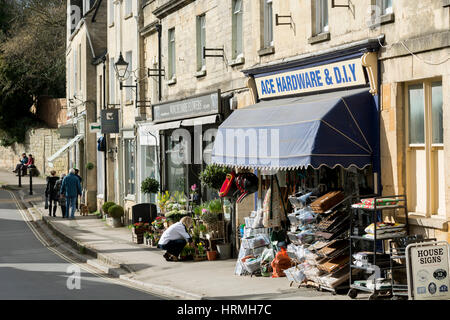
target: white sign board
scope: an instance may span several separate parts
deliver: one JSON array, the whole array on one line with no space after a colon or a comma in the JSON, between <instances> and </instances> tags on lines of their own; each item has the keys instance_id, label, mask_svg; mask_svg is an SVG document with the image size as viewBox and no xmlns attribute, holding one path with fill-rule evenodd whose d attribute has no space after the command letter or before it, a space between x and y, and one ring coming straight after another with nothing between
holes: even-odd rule
<instances>
[{"instance_id":1,"label":"white sign board","mask_svg":"<svg viewBox=\"0 0 450 320\"><path fill-rule=\"evenodd\" d=\"M364 68L362 64L361 58L357 58L350 60L342 61L324 65L303 69L288 70L275 73L265 74L255 76L256 84L259 98L261 99L278 97L296 94L300 94L317 91L351 87L365 85L366 83L366 78L364 74Z\"/></svg>"},{"instance_id":2,"label":"white sign board","mask_svg":"<svg viewBox=\"0 0 450 320\"><path fill-rule=\"evenodd\" d=\"M450 285L449 274L449 245L445 242L436 242L432 243L423 243L413 244L407 247L408 272L410 296L417 300L433 300L450 299L449 289Z\"/></svg>"},{"instance_id":3,"label":"white sign board","mask_svg":"<svg viewBox=\"0 0 450 320\"><path fill-rule=\"evenodd\" d=\"M101 131L101 124L99 123L90 123L89 125L89 129L91 133L100 133Z\"/></svg>"}]
</instances>

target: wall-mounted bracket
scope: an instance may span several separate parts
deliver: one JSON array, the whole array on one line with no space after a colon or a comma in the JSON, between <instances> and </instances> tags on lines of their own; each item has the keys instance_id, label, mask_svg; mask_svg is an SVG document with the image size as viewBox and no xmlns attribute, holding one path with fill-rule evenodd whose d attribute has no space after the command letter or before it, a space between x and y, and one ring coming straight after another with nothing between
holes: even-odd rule
<instances>
[{"instance_id":1,"label":"wall-mounted bracket","mask_svg":"<svg viewBox=\"0 0 450 320\"><path fill-rule=\"evenodd\" d=\"M332 8L341 7L350 8L350 0L348 0L348 1L347 5L340 4L336 4L335 1L337 0L332 0L331 8L332 6Z\"/></svg>"},{"instance_id":2,"label":"wall-mounted bracket","mask_svg":"<svg viewBox=\"0 0 450 320\"><path fill-rule=\"evenodd\" d=\"M225 59L224 52L224 48L209 48L203 47L203 58L210 57L220 57L224 59ZM220 51L223 53L221 54L212 55L205 53L208 51Z\"/></svg>"},{"instance_id":3,"label":"wall-mounted bracket","mask_svg":"<svg viewBox=\"0 0 450 320\"><path fill-rule=\"evenodd\" d=\"M290 15L283 15L275 14L275 24L276 26L283 25L291 25L292 27L292 16ZM280 18L289 18L289 22L280 22Z\"/></svg>"},{"instance_id":4,"label":"wall-mounted bracket","mask_svg":"<svg viewBox=\"0 0 450 320\"><path fill-rule=\"evenodd\" d=\"M136 108L141 107L146 107L144 108L151 107L152 107L151 101L136 101Z\"/></svg>"},{"instance_id":5,"label":"wall-mounted bracket","mask_svg":"<svg viewBox=\"0 0 450 320\"><path fill-rule=\"evenodd\" d=\"M163 69L150 69L149 67L147 75L149 77L165 77L165 70Z\"/></svg>"}]
</instances>

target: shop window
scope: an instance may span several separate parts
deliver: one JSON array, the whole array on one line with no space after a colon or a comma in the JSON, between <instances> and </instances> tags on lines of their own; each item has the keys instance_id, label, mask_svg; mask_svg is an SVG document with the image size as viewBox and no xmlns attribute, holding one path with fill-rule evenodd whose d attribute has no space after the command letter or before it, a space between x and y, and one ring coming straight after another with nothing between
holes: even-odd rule
<instances>
[{"instance_id":1,"label":"shop window","mask_svg":"<svg viewBox=\"0 0 450 320\"><path fill-rule=\"evenodd\" d=\"M267 48L273 46L273 17L272 0L263 0L264 8L264 47Z\"/></svg>"},{"instance_id":2,"label":"shop window","mask_svg":"<svg viewBox=\"0 0 450 320\"><path fill-rule=\"evenodd\" d=\"M420 83L412 84L407 86L407 124L408 132L407 137L408 141L407 156L407 190L409 211L424 216L431 216L436 215L445 217L445 187L443 179L445 175L444 167L443 126L443 119L442 108L443 104L442 81L426 81Z\"/></svg>"},{"instance_id":3,"label":"shop window","mask_svg":"<svg viewBox=\"0 0 450 320\"><path fill-rule=\"evenodd\" d=\"M175 42L175 28L173 28L168 30L168 59L169 57L168 66L168 73L169 79L173 79L175 77L176 73L176 61Z\"/></svg>"},{"instance_id":4,"label":"shop window","mask_svg":"<svg viewBox=\"0 0 450 320\"><path fill-rule=\"evenodd\" d=\"M124 139L124 150L125 162L124 166L125 172L125 195L135 195L135 143L134 139Z\"/></svg>"},{"instance_id":5,"label":"shop window","mask_svg":"<svg viewBox=\"0 0 450 320\"><path fill-rule=\"evenodd\" d=\"M186 186L186 177L185 152L187 151L185 147L185 143L183 141L183 137L176 137L175 139L173 135L166 135L166 148L167 170L167 187L170 192L180 191L181 192L185 192Z\"/></svg>"},{"instance_id":6,"label":"shop window","mask_svg":"<svg viewBox=\"0 0 450 320\"><path fill-rule=\"evenodd\" d=\"M158 154L159 150L157 146L151 145L141 145L141 149L140 156L141 159L140 164L140 171L141 182L145 179L150 177L160 181L159 171L158 166ZM144 203L156 203L156 195L154 194L150 195L141 193L141 197L140 201ZM150 137L151 141L154 137Z\"/></svg>"},{"instance_id":7,"label":"shop window","mask_svg":"<svg viewBox=\"0 0 450 320\"><path fill-rule=\"evenodd\" d=\"M203 56L203 48L205 47L206 43L206 20L205 15L199 15L201 16L197 16L197 49L197 71L204 70L206 67L206 62L204 57Z\"/></svg>"},{"instance_id":8,"label":"shop window","mask_svg":"<svg viewBox=\"0 0 450 320\"><path fill-rule=\"evenodd\" d=\"M232 9L232 48L233 52L232 57L234 59L243 54L243 15L242 0L233 0Z\"/></svg>"}]
</instances>

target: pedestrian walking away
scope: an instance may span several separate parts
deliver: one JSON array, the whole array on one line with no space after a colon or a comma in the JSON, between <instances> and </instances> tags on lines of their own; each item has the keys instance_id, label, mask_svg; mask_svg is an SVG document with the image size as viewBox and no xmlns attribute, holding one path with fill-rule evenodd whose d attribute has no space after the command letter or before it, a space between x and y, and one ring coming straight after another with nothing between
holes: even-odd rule
<instances>
[{"instance_id":1,"label":"pedestrian walking away","mask_svg":"<svg viewBox=\"0 0 450 320\"><path fill-rule=\"evenodd\" d=\"M52 170L50 173L51 175L46 178L47 183L45 193L46 201L48 202L49 216L51 216L56 217L56 213L58 200L58 193L55 189L56 182L60 179L57 175L56 177L56 171Z\"/></svg>"},{"instance_id":2,"label":"pedestrian walking away","mask_svg":"<svg viewBox=\"0 0 450 320\"><path fill-rule=\"evenodd\" d=\"M66 208L66 199L64 194L60 192L63 180L66 176L65 174L62 174L59 180L57 180L54 187L54 191L56 195L57 201L58 202L61 209L62 218L66 218L67 217Z\"/></svg>"},{"instance_id":3,"label":"pedestrian walking away","mask_svg":"<svg viewBox=\"0 0 450 320\"><path fill-rule=\"evenodd\" d=\"M70 219L75 219L75 213L76 207L77 197L81 195L82 193L80 181L75 174L75 169L71 168L69 172L69 175L65 177L63 181L61 186L60 193L64 194L66 198L66 216Z\"/></svg>"},{"instance_id":4,"label":"pedestrian walking away","mask_svg":"<svg viewBox=\"0 0 450 320\"><path fill-rule=\"evenodd\" d=\"M79 169L75 168L74 167L75 172L75 176L79 179L80 185L82 185L82 178L79 174ZM79 210L79 200L77 195L76 205L76 209Z\"/></svg>"},{"instance_id":5,"label":"pedestrian walking away","mask_svg":"<svg viewBox=\"0 0 450 320\"><path fill-rule=\"evenodd\" d=\"M168 261L178 261L178 257L183 249L186 245L188 243L192 244L192 239L188 231L192 225L192 217L183 217L180 222L178 222L169 227L162 235L158 245L159 248L168 251L164 254L164 258Z\"/></svg>"}]
</instances>

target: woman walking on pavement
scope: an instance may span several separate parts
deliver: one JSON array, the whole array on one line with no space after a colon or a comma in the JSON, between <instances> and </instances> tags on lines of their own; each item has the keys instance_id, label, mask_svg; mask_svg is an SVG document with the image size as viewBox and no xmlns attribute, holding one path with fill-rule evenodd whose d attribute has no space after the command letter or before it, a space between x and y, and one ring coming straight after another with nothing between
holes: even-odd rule
<instances>
[{"instance_id":1,"label":"woman walking on pavement","mask_svg":"<svg viewBox=\"0 0 450 320\"><path fill-rule=\"evenodd\" d=\"M53 217L56 217L56 213L58 196L54 189L56 182L60 179L58 178L60 177L56 176L56 171L52 170L50 173L51 175L47 177L47 184L45 192L45 197L47 198L48 202L49 216L52 216L52 212L53 213Z\"/></svg>"},{"instance_id":2,"label":"woman walking on pavement","mask_svg":"<svg viewBox=\"0 0 450 320\"><path fill-rule=\"evenodd\" d=\"M55 195L56 193L58 203L61 208L62 216L62 218L66 218L66 199L64 194L60 192L61 187L63 180L64 179L66 175L64 174L62 174L59 180L55 183L54 189Z\"/></svg>"}]
</instances>

